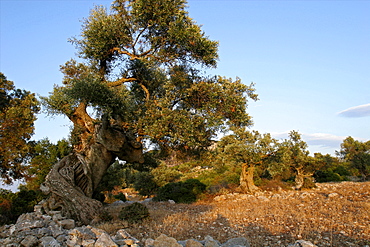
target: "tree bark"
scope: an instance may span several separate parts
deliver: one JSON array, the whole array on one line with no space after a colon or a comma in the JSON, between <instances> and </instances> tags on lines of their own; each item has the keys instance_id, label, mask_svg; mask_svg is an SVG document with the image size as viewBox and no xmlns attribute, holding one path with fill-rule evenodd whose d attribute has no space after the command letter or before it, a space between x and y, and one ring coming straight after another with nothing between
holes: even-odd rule
<instances>
[{"instance_id":1,"label":"tree bark","mask_svg":"<svg viewBox=\"0 0 370 247\"><path fill-rule=\"evenodd\" d=\"M81 142L77 147L74 152L60 160L51 170L47 176L42 188L43 192L49 195L43 206L46 212L60 210L64 216L71 218L82 224L88 224L100 215L102 208L102 204L98 201L92 198L92 196L109 166L114 162L117 157L128 162L136 162L143 163L142 146L131 134L118 125L113 125L105 118L102 123L92 126L84 121L80 122L86 126L85 131L80 134ZM77 116L76 118L79 122L82 118Z\"/></svg>"},{"instance_id":2,"label":"tree bark","mask_svg":"<svg viewBox=\"0 0 370 247\"><path fill-rule=\"evenodd\" d=\"M254 193L260 190L254 183L254 174L255 166L252 164L243 163L242 166L242 170L240 178L240 187L243 192L248 193Z\"/></svg>"}]
</instances>

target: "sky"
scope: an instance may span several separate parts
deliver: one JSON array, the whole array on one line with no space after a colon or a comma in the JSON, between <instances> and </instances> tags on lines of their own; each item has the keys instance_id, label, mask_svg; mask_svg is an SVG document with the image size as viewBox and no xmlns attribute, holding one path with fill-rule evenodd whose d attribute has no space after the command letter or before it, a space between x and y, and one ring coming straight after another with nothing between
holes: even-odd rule
<instances>
[{"instance_id":1,"label":"sky","mask_svg":"<svg viewBox=\"0 0 370 247\"><path fill-rule=\"evenodd\" d=\"M249 102L248 110L255 124L251 129L264 133L270 133L277 139L287 138L287 134L293 130L298 131L309 147L311 154L318 152L334 155L344 138L350 136L363 142L370 139L370 1L311 1L205 0L189 0L188 8L189 15L199 24L210 39L219 41L219 60L217 69L206 71L210 74L233 78L240 77L245 84L254 83L259 100ZM78 0L0 0L0 70L19 88L28 90L42 96L47 96L55 84L61 84L62 75L58 67L72 58L77 58L75 47L67 41L70 37L79 37L82 19L87 17L94 5L110 6L111 1ZM47 137L53 142L68 137L70 122L64 117L51 118L42 113L36 122L34 139L39 140Z\"/></svg>"}]
</instances>

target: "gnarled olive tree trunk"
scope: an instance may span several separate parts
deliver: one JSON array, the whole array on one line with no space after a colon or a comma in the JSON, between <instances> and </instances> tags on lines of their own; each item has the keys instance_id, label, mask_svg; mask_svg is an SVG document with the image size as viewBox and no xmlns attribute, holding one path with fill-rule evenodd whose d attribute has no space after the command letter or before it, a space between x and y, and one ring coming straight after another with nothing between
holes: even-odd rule
<instances>
[{"instance_id":1,"label":"gnarled olive tree trunk","mask_svg":"<svg viewBox=\"0 0 370 247\"><path fill-rule=\"evenodd\" d=\"M75 114L78 117L73 122L83 130L79 135L82 143L74 148L74 152L65 157L55 164L47 176L45 182L41 187L44 193L48 194L48 198L43 205L45 212L60 210L64 216L74 219L83 224L88 224L101 213L102 204L91 197L97 188L106 171L116 158L129 162L143 162L142 147L141 143L136 141L133 135L132 135L117 124L113 125L106 117L100 124L93 124L88 117L84 107L81 111L82 117Z\"/></svg>"},{"instance_id":2,"label":"gnarled olive tree trunk","mask_svg":"<svg viewBox=\"0 0 370 247\"><path fill-rule=\"evenodd\" d=\"M240 188L243 192L248 193L254 193L259 191L260 190L254 183L254 173L255 167L253 164L243 163L242 166L242 170L240 178Z\"/></svg>"}]
</instances>

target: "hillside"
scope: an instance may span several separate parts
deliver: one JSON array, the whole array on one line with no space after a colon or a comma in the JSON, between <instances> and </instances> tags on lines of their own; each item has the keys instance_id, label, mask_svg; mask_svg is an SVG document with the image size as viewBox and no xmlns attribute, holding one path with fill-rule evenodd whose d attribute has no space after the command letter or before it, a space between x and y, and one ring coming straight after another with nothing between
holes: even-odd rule
<instances>
[{"instance_id":1,"label":"hillside","mask_svg":"<svg viewBox=\"0 0 370 247\"><path fill-rule=\"evenodd\" d=\"M370 182L343 182L339 183L327 183L317 184L317 188L311 190L293 191L280 190L273 192L263 192L253 195L249 195L234 193L225 194L203 200L190 205L182 204L159 203L151 202L147 204L151 214L151 220L138 224L129 226L117 219L100 225L98 227L112 233L117 230L123 228L139 240L158 237L162 233L180 240L191 239L189 238L203 239L207 234L222 242L234 237L242 236L248 239L252 246L286 246L298 239L308 240L319 246L363 246L370 245L370 229L369 225L370 219ZM109 211L117 216L121 206L109 206Z\"/></svg>"}]
</instances>

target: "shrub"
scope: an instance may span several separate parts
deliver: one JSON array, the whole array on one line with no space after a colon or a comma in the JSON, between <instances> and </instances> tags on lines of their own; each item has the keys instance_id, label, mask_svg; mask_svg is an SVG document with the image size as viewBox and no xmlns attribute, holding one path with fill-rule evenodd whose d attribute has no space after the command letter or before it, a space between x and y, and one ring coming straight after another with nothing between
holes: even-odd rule
<instances>
[{"instance_id":1,"label":"shrub","mask_svg":"<svg viewBox=\"0 0 370 247\"><path fill-rule=\"evenodd\" d=\"M124 202L128 201L127 200L126 196L121 191L119 194L115 195L114 196L115 199L120 200Z\"/></svg>"},{"instance_id":2,"label":"shrub","mask_svg":"<svg viewBox=\"0 0 370 247\"><path fill-rule=\"evenodd\" d=\"M302 188L303 189L307 189L316 188L317 186L315 185L314 178L312 177L306 177L304 178L304 182Z\"/></svg>"},{"instance_id":3,"label":"shrub","mask_svg":"<svg viewBox=\"0 0 370 247\"><path fill-rule=\"evenodd\" d=\"M145 196L149 196L155 193L155 192L158 188L158 186L155 182L154 180L154 176L148 172L139 172L135 174L135 181L133 185L136 191L138 191L140 195Z\"/></svg>"},{"instance_id":4,"label":"shrub","mask_svg":"<svg viewBox=\"0 0 370 247\"><path fill-rule=\"evenodd\" d=\"M24 186L20 186L20 191L15 193L10 191L1 189L0 192L0 211L1 215L0 220L0 224L14 223L21 214L33 211L36 204L44 198L43 194L39 191L29 190Z\"/></svg>"},{"instance_id":5,"label":"shrub","mask_svg":"<svg viewBox=\"0 0 370 247\"><path fill-rule=\"evenodd\" d=\"M329 182L342 181L343 179L339 174L329 170L325 171L319 171L315 172L314 177L317 182Z\"/></svg>"},{"instance_id":6,"label":"shrub","mask_svg":"<svg viewBox=\"0 0 370 247\"><path fill-rule=\"evenodd\" d=\"M196 201L198 195L199 195L205 191L206 187L207 186L199 181L200 180L194 179L189 179L184 182L169 183L159 189L157 195L154 199L156 201L162 201L173 200L178 203L191 203Z\"/></svg>"},{"instance_id":7,"label":"shrub","mask_svg":"<svg viewBox=\"0 0 370 247\"><path fill-rule=\"evenodd\" d=\"M126 221L131 224L134 223L138 223L142 221L150 216L148 208L144 205L136 202L128 206L122 208L119 215L119 218Z\"/></svg>"},{"instance_id":8,"label":"shrub","mask_svg":"<svg viewBox=\"0 0 370 247\"><path fill-rule=\"evenodd\" d=\"M104 210L103 210L100 215L100 219L105 222L111 221L113 218L113 217L108 211Z\"/></svg>"}]
</instances>

